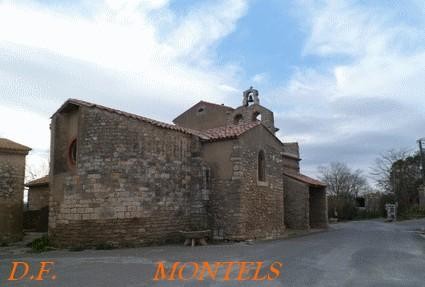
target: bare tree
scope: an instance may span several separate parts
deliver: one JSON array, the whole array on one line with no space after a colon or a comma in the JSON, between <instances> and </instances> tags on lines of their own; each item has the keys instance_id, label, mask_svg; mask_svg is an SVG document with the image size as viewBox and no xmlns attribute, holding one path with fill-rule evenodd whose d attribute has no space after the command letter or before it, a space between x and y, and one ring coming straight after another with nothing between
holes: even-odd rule
<instances>
[{"instance_id":1,"label":"bare tree","mask_svg":"<svg viewBox=\"0 0 425 287\"><path fill-rule=\"evenodd\" d=\"M353 171L344 163L337 162L333 162L326 166L319 167L320 179L327 184L328 202L328 215L331 217L336 217L340 219L351 220L356 217L358 211L356 207L357 205L357 200L358 195L368 192L370 189L366 179L361 170L358 169Z\"/></svg>"},{"instance_id":2,"label":"bare tree","mask_svg":"<svg viewBox=\"0 0 425 287\"><path fill-rule=\"evenodd\" d=\"M374 167L371 167L371 171L370 173L373 179L376 183L378 189L383 192L386 193L390 192L394 192L393 187L394 186L393 182L392 168L394 163L400 160L405 160L411 153L406 149L401 149L399 150L390 150L385 153L381 154L375 161Z\"/></svg>"},{"instance_id":3,"label":"bare tree","mask_svg":"<svg viewBox=\"0 0 425 287\"><path fill-rule=\"evenodd\" d=\"M49 164L47 159L42 159L44 160L40 160L37 164L33 163L28 163L25 168L25 181L27 182L44 176L48 174L49 172Z\"/></svg>"},{"instance_id":4,"label":"bare tree","mask_svg":"<svg viewBox=\"0 0 425 287\"><path fill-rule=\"evenodd\" d=\"M321 175L320 179L327 184L328 195L334 196L338 198L353 197L357 197L361 193L365 192L368 188L367 180L363 175L361 170L357 170L353 171L344 163L338 162L333 162L328 166L323 166L319 167L319 172Z\"/></svg>"}]
</instances>

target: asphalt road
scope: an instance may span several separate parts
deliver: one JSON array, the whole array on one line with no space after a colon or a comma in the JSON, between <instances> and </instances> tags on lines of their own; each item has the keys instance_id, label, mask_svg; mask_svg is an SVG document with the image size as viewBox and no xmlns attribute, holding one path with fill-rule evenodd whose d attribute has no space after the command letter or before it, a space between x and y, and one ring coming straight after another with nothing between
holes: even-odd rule
<instances>
[{"instance_id":1,"label":"asphalt road","mask_svg":"<svg viewBox=\"0 0 425 287\"><path fill-rule=\"evenodd\" d=\"M386 223L378 221L366 221L334 224L329 231L285 240L256 242L252 244L243 243L223 245L211 245L203 247L164 246L145 248L97 251L93 250L78 252L56 251L39 254L27 254L13 257L3 254L0 260L0 286L106 286L245 286L368 286L379 287L404 286L425 286L425 239L416 233L416 229L425 227L425 219L398 223ZM280 275L274 280L254 281L224 281L225 271L220 269L215 280L153 281L157 265L160 261L168 263L164 267L169 268L173 262L194 262L264 261L262 272L270 270L270 264L276 261L283 262ZM29 262L31 268L29 274L35 274L40 261L52 261L56 263L44 281L32 281L27 278L20 281L7 281L13 261L22 261ZM238 277L239 268L230 273L230 279ZM190 277L192 264L182 274Z\"/></svg>"}]
</instances>

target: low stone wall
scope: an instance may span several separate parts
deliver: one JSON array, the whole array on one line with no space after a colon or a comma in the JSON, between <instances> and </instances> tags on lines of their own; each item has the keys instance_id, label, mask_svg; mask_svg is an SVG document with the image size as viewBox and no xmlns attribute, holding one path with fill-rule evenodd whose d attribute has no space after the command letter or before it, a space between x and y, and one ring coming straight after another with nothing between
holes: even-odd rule
<instances>
[{"instance_id":1,"label":"low stone wall","mask_svg":"<svg viewBox=\"0 0 425 287\"><path fill-rule=\"evenodd\" d=\"M54 230L48 234L56 246L61 247L71 247L75 246L94 247L103 244L109 244L114 246L129 247L140 246L170 242L177 242L183 240L182 236L179 231L185 229L184 226L189 226L190 222L189 218L181 219L183 218L170 217L165 214L159 214L153 218L131 218L95 220L70 220L68 224L58 224Z\"/></svg>"}]
</instances>

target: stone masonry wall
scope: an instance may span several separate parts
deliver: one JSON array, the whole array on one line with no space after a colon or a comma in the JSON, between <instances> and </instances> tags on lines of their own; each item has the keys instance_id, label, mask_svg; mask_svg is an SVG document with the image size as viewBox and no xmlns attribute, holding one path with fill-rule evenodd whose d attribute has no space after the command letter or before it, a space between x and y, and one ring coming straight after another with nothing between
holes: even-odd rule
<instances>
[{"instance_id":1,"label":"stone masonry wall","mask_svg":"<svg viewBox=\"0 0 425 287\"><path fill-rule=\"evenodd\" d=\"M310 227L313 228L326 228L328 225L327 207L326 188L318 188L310 187L309 198L309 205Z\"/></svg>"},{"instance_id":2,"label":"stone masonry wall","mask_svg":"<svg viewBox=\"0 0 425 287\"><path fill-rule=\"evenodd\" d=\"M287 227L293 229L309 229L309 189L308 185L302 183L291 178L287 176L283 176L285 193L285 222Z\"/></svg>"},{"instance_id":3,"label":"stone masonry wall","mask_svg":"<svg viewBox=\"0 0 425 287\"><path fill-rule=\"evenodd\" d=\"M273 133L275 132L274 119L273 112L262 106L257 104L253 104L247 107L243 106L239 107L232 112L228 118L228 124L235 124L235 118L238 118L240 123L250 123L256 120L258 115L261 115L261 120L262 124L266 127Z\"/></svg>"},{"instance_id":4,"label":"stone masonry wall","mask_svg":"<svg viewBox=\"0 0 425 287\"><path fill-rule=\"evenodd\" d=\"M220 105L206 103L204 102L200 102L195 105L185 112L177 117L173 122L177 125L197 130L204 130L218 127L226 125L227 117L231 113L232 109L228 107Z\"/></svg>"},{"instance_id":5,"label":"stone masonry wall","mask_svg":"<svg viewBox=\"0 0 425 287\"><path fill-rule=\"evenodd\" d=\"M23 197L25 168L25 155L5 153L0 151L0 242L8 242L21 240L23 235L22 229L23 229Z\"/></svg>"},{"instance_id":6,"label":"stone masonry wall","mask_svg":"<svg viewBox=\"0 0 425 287\"><path fill-rule=\"evenodd\" d=\"M48 206L49 202L49 189L48 185L43 185L45 186L38 186L30 187L28 193L28 209L31 210L39 210L43 208L44 207Z\"/></svg>"},{"instance_id":7,"label":"stone masonry wall","mask_svg":"<svg viewBox=\"0 0 425 287\"><path fill-rule=\"evenodd\" d=\"M266 239L277 238L283 235L285 229L284 220L284 188L282 175L283 171L282 156L281 158L282 146L263 126L258 126L241 136L239 149L240 151L240 158L239 165L241 185L241 203L242 233L245 239L253 239L264 238ZM265 155L265 181L258 181L258 155L261 149Z\"/></svg>"},{"instance_id":8,"label":"stone masonry wall","mask_svg":"<svg viewBox=\"0 0 425 287\"><path fill-rule=\"evenodd\" d=\"M211 184L208 209L209 219L209 227L212 231L214 239L219 240L225 239L234 240L243 238L241 226L241 197L240 190L241 184L240 161L239 140L235 139L233 140L208 143L204 144L202 150L202 157L210 168L211 176Z\"/></svg>"},{"instance_id":9,"label":"stone masonry wall","mask_svg":"<svg viewBox=\"0 0 425 287\"><path fill-rule=\"evenodd\" d=\"M64 167L63 157L55 155L56 151L63 152L63 146L67 144L66 136L60 133L67 127L59 126L67 121L52 119L52 158L57 158L59 162L54 162L52 167L49 233L54 243L59 246L80 245L91 246L105 242L116 245L141 245L179 239L179 231L203 227L203 220L198 218L206 218L203 198L193 197L202 190L203 180L203 166L199 154L200 146L197 139L188 134L157 127L139 120L94 108L79 107L77 140L78 150L76 167L55 172L55 166Z\"/></svg>"}]
</instances>

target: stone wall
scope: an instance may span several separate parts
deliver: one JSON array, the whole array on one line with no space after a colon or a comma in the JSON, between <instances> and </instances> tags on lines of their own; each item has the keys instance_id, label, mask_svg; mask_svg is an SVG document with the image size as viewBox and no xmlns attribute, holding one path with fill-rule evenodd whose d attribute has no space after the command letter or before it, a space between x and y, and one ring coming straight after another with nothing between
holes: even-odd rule
<instances>
[{"instance_id":1,"label":"stone wall","mask_svg":"<svg viewBox=\"0 0 425 287\"><path fill-rule=\"evenodd\" d=\"M307 185L287 176L283 176L284 181L285 199L284 201L285 205L285 223L288 228L295 229L309 229L309 189L308 185Z\"/></svg>"},{"instance_id":2,"label":"stone wall","mask_svg":"<svg viewBox=\"0 0 425 287\"><path fill-rule=\"evenodd\" d=\"M23 197L25 168L25 154L14 154L0 151L0 243L21 240L23 235L22 229L23 229Z\"/></svg>"},{"instance_id":3,"label":"stone wall","mask_svg":"<svg viewBox=\"0 0 425 287\"><path fill-rule=\"evenodd\" d=\"M52 166L50 184L51 189L49 233L54 243L59 246L80 245L92 246L106 242L117 245L139 245L162 242L179 239L179 230L190 230L202 228L206 217L204 196L196 196L202 192L204 166L200 157L200 145L197 138L180 132L158 127L134 118L94 108L81 107L77 110L56 114L52 119ZM69 142L77 137L77 163L73 167L66 158Z\"/></svg>"},{"instance_id":4,"label":"stone wall","mask_svg":"<svg viewBox=\"0 0 425 287\"><path fill-rule=\"evenodd\" d=\"M229 115L233 110L232 108L226 106L203 102L201 101L182 114L172 121L177 125L197 130L204 130L218 127L226 125L227 119Z\"/></svg>"},{"instance_id":5,"label":"stone wall","mask_svg":"<svg viewBox=\"0 0 425 287\"><path fill-rule=\"evenodd\" d=\"M284 143L283 146L283 166L286 171L298 173L300 172L300 156L298 143L294 142L290 143Z\"/></svg>"},{"instance_id":6,"label":"stone wall","mask_svg":"<svg viewBox=\"0 0 425 287\"><path fill-rule=\"evenodd\" d=\"M282 145L273 135L262 126L259 126L250 130L241 136L239 142L239 166L241 186L241 207L242 229L245 239L272 238L277 238L281 236L285 230L284 219L284 191L282 173L283 175L282 155ZM265 180L261 182L258 178L258 158L260 151L263 151L265 156Z\"/></svg>"},{"instance_id":7,"label":"stone wall","mask_svg":"<svg viewBox=\"0 0 425 287\"><path fill-rule=\"evenodd\" d=\"M45 185L41 186L34 186L29 188L28 193L28 210L39 210L43 208L44 207L48 206L49 202L49 187L48 185Z\"/></svg>"},{"instance_id":8,"label":"stone wall","mask_svg":"<svg viewBox=\"0 0 425 287\"><path fill-rule=\"evenodd\" d=\"M274 124L274 117L273 112L262 106L257 104L251 104L253 105L239 107L232 112L228 117L228 121L227 124L250 123L257 120L261 120L264 126L268 128L274 134L276 130Z\"/></svg>"},{"instance_id":9,"label":"stone wall","mask_svg":"<svg viewBox=\"0 0 425 287\"><path fill-rule=\"evenodd\" d=\"M218 240L227 239L242 239L241 220L240 216L241 202L240 190L241 186L241 175L239 169L239 156L238 152L239 141L235 139L228 141L222 141L203 144L201 155L210 168L211 176L211 189L208 208L209 220L209 226L212 230L214 239Z\"/></svg>"},{"instance_id":10,"label":"stone wall","mask_svg":"<svg viewBox=\"0 0 425 287\"><path fill-rule=\"evenodd\" d=\"M39 232L47 232L48 230L48 218L49 210L48 206L46 206L42 208L37 210L28 210L24 211L23 216L23 226L25 230L29 230Z\"/></svg>"},{"instance_id":11,"label":"stone wall","mask_svg":"<svg viewBox=\"0 0 425 287\"><path fill-rule=\"evenodd\" d=\"M325 188L318 188L310 187L309 200L309 206L310 228L325 228L328 226L327 205L326 191Z\"/></svg>"},{"instance_id":12,"label":"stone wall","mask_svg":"<svg viewBox=\"0 0 425 287\"><path fill-rule=\"evenodd\" d=\"M260 238L276 238L283 234L284 230L283 191L281 144L262 126L258 126L237 139L203 144L202 157L211 168L212 180L212 185L209 204L210 224L215 239L221 239L240 240ZM258 154L260 150L264 151L266 158L266 182L257 182Z\"/></svg>"}]
</instances>

